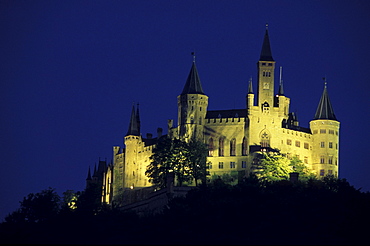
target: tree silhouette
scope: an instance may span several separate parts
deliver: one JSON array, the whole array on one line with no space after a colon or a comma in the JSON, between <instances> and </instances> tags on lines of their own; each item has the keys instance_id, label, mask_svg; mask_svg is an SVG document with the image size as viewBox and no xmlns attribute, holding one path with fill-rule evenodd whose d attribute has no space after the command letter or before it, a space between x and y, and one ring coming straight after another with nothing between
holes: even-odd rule
<instances>
[{"instance_id":1,"label":"tree silhouette","mask_svg":"<svg viewBox=\"0 0 370 246\"><path fill-rule=\"evenodd\" d=\"M11 223L24 223L22 222L30 223L43 222L50 219L55 217L58 213L60 208L60 198L53 188L49 188L35 194L33 193L28 194L20 203L20 208L9 215L5 217L5 221Z\"/></svg>"},{"instance_id":2,"label":"tree silhouette","mask_svg":"<svg viewBox=\"0 0 370 246\"><path fill-rule=\"evenodd\" d=\"M150 182L161 188L167 187L167 177L170 172L173 172L179 186L181 186L185 183L195 180L196 184L199 179L205 182L205 176L207 175L206 166L206 156L207 150L204 144L192 140L190 143L176 139L171 139L167 138L160 141L153 150L153 154L150 158L151 162L148 166L145 174L146 174Z\"/></svg>"}]
</instances>

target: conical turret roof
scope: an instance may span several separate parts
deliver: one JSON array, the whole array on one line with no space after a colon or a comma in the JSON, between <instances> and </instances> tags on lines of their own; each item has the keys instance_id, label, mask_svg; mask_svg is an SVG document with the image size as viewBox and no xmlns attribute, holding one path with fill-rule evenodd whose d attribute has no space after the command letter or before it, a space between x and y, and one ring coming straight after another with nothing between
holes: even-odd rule
<instances>
[{"instance_id":1,"label":"conical turret roof","mask_svg":"<svg viewBox=\"0 0 370 246\"><path fill-rule=\"evenodd\" d=\"M327 87L325 82L325 87L318 106L315 115L314 120L322 119L337 120L336 115L335 117L334 111L331 104L327 90Z\"/></svg>"},{"instance_id":2,"label":"conical turret roof","mask_svg":"<svg viewBox=\"0 0 370 246\"><path fill-rule=\"evenodd\" d=\"M193 63L187 79L181 95L190 94L204 94L201 84L199 76L195 63L195 61L193 61Z\"/></svg>"},{"instance_id":3,"label":"conical turret roof","mask_svg":"<svg viewBox=\"0 0 370 246\"><path fill-rule=\"evenodd\" d=\"M128 132L127 132L126 136L131 135L138 136L140 135L139 124L138 120L139 118L136 114L135 110L135 106L133 104L131 115L129 126Z\"/></svg>"},{"instance_id":4,"label":"conical turret roof","mask_svg":"<svg viewBox=\"0 0 370 246\"><path fill-rule=\"evenodd\" d=\"M266 30L265 32L264 39L260 56L260 61L274 61L272 56L270 44L268 32L268 25L266 25Z\"/></svg>"}]
</instances>

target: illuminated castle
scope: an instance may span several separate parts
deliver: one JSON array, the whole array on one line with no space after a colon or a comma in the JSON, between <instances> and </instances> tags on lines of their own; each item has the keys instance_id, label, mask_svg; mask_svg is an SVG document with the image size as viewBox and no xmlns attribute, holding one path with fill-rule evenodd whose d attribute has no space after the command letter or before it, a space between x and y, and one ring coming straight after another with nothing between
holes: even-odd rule
<instances>
[{"instance_id":1,"label":"illuminated castle","mask_svg":"<svg viewBox=\"0 0 370 246\"><path fill-rule=\"evenodd\" d=\"M318 178L330 174L338 177L339 122L336 118L328 96L326 83L314 117L309 123L309 129L299 126L296 115L289 111L290 99L284 95L283 84L280 79L276 94L274 88L275 61L272 56L268 32L266 27L260 58L257 63L257 94L252 91L252 80L246 87L246 107L241 109L221 110L208 110L208 97L203 90L194 58L187 80L181 94L177 96L178 113L177 126L173 125L173 120L168 120L167 135L162 134L162 129L158 128L156 138L149 134L145 138L141 135L140 126L139 109L133 105L128 131L124 138L125 147L113 146L113 163L107 165L104 161L99 161L99 166L91 177L89 170L87 182L101 182L103 189L103 201L111 203L116 195L127 189L135 189L152 186L145 174L146 168L150 162L150 157L157 141L162 137L179 138L187 140L194 138L203 141L208 147L209 171L211 175L223 176L227 175L237 181L250 174L255 153L273 148L290 157L297 156Z\"/></svg>"}]
</instances>

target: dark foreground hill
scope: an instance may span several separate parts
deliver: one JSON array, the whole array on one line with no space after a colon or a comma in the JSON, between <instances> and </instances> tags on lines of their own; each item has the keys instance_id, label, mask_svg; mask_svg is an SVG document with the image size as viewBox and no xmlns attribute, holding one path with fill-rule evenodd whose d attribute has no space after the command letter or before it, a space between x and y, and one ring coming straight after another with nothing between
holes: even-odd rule
<instances>
[{"instance_id":1,"label":"dark foreground hill","mask_svg":"<svg viewBox=\"0 0 370 246\"><path fill-rule=\"evenodd\" d=\"M368 238L370 215L370 194L355 189L344 180L329 179L325 181L314 181L303 184L284 181L266 184L262 184L254 180L248 180L236 186L230 186L218 181L206 187L200 187L190 191L186 198L176 198L172 199L161 215L139 217L135 214L125 213L115 209L106 209L95 215L85 213L61 212L51 219L36 223L2 223L0 229L0 244L94 244L181 245L213 245L217 244L222 245L242 244L247 245L348 245L366 245L370 242Z\"/></svg>"}]
</instances>

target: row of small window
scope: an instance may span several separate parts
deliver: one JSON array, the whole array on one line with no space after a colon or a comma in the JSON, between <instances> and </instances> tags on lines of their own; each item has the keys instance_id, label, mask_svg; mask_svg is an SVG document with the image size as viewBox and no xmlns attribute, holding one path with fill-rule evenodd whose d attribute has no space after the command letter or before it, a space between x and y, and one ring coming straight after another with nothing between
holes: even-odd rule
<instances>
[{"instance_id":1,"label":"row of small window","mask_svg":"<svg viewBox=\"0 0 370 246\"><path fill-rule=\"evenodd\" d=\"M292 145L292 141L291 139L287 139L286 141L287 145ZM295 141L295 145L296 147L300 147L301 145L300 141ZM325 142L320 142L320 146L321 148L325 148ZM305 149L309 149L309 145L308 143L304 143L304 147ZM333 142L329 142L328 145L329 148L333 148ZM335 147L337 149L338 149L338 145L336 142Z\"/></svg>"},{"instance_id":2,"label":"row of small window","mask_svg":"<svg viewBox=\"0 0 370 246\"><path fill-rule=\"evenodd\" d=\"M236 166L236 162L230 162L230 169L234 169L238 166ZM224 162L219 162L218 165L218 169L224 169ZM241 166L242 168L246 168L247 164L246 166L246 161L242 161ZM211 164L209 164L209 169L213 169L213 165Z\"/></svg>"},{"instance_id":3,"label":"row of small window","mask_svg":"<svg viewBox=\"0 0 370 246\"><path fill-rule=\"evenodd\" d=\"M287 145L292 145L292 141L291 139L287 139L286 142ZM301 145L300 141L295 141L295 145L296 147L300 147ZM309 149L309 145L308 143L304 143L304 147L305 149Z\"/></svg>"},{"instance_id":4,"label":"row of small window","mask_svg":"<svg viewBox=\"0 0 370 246\"><path fill-rule=\"evenodd\" d=\"M264 72L262 73L263 77L271 77L271 72Z\"/></svg>"},{"instance_id":5,"label":"row of small window","mask_svg":"<svg viewBox=\"0 0 370 246\"><path fill-rule=\"evenodd\" d=\"M320 176L325 176L325 171L326 170L322 169L320 171ZM328 175L333 175L333 170L328 170ZM334 176L337 177L337 171L335 171Z\"/></svg>"},{"instance_id":6,"label":"row of small window","mask_svg":"<svg viewBox=\"0 0 370 246\"><path fill-rule=\"evenodd\" d=\"M337 158L333 159L333 156L329 156L328 158L328 162L326 163L330 164L333 164L338 165L338 161ZM325 156L320 156L320 164L325 164L326 162L326 160Z\"/></svg>"},{"instance_id":7,"label":"row of small window","mask_svg":"<svg viewBox=\"0 0 370 246\"><path fill-rule=\"evenodd\" d=\"M266 66L266 63L262 63L262 66ZM268 66L272 66L272 63L268 63Z\"/></svg>"},{"instance_id":8,"label":"row of small window","mask_svg":"<svg viewBox=\"0 0 370 246\"><path fill-rule=\"evenodd\" d=\"M320 146L321 148L325 148L325 142L320 142ZM329 142L328 145L329 148L333 148L333 142ZM335 147L337 149L338 149L338 145L336 142Z\"/></svg>"},{"instance_id":9,"label":"row of small window","mask_svg":"<svg viewBox=\"0 0 370 246\"><path fill-rule=\"evenodd\" d=\"M338 131L330 130L328 130L328 131L329 134L333 134L333 136L335 132L335 135L338 135ZM326 134L327 133L326 129L320 129L320 134ZM313 134L317 134L318 132L318 130L313 130Z\"/></svg>"}]
</instances>

